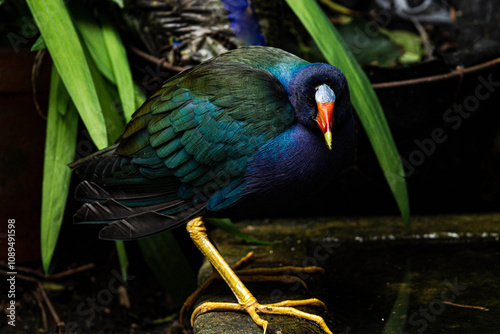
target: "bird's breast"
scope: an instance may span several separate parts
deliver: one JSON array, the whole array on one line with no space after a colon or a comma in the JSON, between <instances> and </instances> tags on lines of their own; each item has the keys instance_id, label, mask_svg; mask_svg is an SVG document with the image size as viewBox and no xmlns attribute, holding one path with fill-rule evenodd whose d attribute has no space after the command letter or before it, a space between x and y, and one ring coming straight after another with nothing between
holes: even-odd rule
<instances>
[{"instance_id":1,"label":"bird's breast","mask_svg":"<svg viewBox=\"0 0 500 334\"><path fill-rule=\"evenodd\" d=\"M262 215L277 214L305 198L310 197L324 186L332 181L346 159L346 153L349 148L339 143L330 151L327 147L323 137L320 132L316 134L298 123L279 135L258 150L248 164L245 175L245 188L242 194L241 201L230 211L241 214Z\"/></svg>"}]
</instances>

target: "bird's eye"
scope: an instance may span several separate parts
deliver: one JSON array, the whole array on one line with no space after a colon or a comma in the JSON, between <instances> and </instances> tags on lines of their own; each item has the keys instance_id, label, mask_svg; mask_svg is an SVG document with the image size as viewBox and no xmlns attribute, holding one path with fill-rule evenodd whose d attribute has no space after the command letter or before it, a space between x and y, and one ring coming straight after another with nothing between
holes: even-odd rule
<instances>
[{"instance_id":1,"label":"bird's eye","mask_svg":"<svg viewBox=\"0 0 500 334\"><path fill-rule=\"evenodd\" d=\"M313 107L311 106L314 106L314 102L312 98L311 97L306 95L305 100L306 98L306 102L309 106Z\"/></svg>"}]
</instances>

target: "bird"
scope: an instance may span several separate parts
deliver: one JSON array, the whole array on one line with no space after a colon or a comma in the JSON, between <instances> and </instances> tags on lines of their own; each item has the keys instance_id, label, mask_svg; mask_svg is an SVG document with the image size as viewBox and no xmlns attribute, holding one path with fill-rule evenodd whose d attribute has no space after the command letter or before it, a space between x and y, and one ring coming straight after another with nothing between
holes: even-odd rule
<instances>
[{"instance_id":1,"label":"bird","mask_svg":"<svg viewBox=\"0 0 500 334\"><path fill-rule=\"evenodd\" d=\"M83 203L74 216L74 223L105 223L98 236L106 240L133 240L184 225L194 243L228 284L239 302L225 305L206 303L204 310L227 309L246 311L265 332L269 323L258 314L270 313L297 316L314 322L328 333L332 333L321 317L296 310L294 306L312 304L318 305L318 299L261 305L247 289L208 238L204 221L208 217L226 217L264 216L284 212L294 206L303 204L324 186L331 185L352 154L355 124L346 77L337 67L324 63L311 63L281 49L263 46L250 46L231 50L175 75L163 83L134 114L115 144L69 165L82 180L75 189L75 198Z\"/></svg>"}]
</instances>

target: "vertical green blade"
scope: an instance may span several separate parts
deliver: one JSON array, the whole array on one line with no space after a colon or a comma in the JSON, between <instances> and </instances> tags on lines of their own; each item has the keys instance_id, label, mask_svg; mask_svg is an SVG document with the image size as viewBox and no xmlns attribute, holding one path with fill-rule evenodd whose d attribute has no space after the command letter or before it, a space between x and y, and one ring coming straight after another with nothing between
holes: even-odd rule
<instances>
[{"instance_id":1,"label":"vertical green blade","mask_svg":"<svg viewBox=\"0 0 500 334\"><path fill-rule=\"evenodd\" d=\"M101 26L97 20L91 12L92 9L80 2L71 1L68 5L71 11L74 22L79 34L82 38L82 40L90 54L97 67L107 80L108 80L116 85L116 80L113 71L102 32ZM96 87L98 93L100 88Z\"/></svg>"},{"instance_id":2,"label":"vertical green blade","mask_svg":"<svg viewBox=\"0 0 500 334\"><path fill-rule=\"evenodd\" d=\"M42 192L41 231L41 249L43 266L46 273L48 273L52 257L56 246L60 228L62 223L71 177L71 171L67 166L68 161L72 161L75 152L78 120L78 115L73 104L68 98L64 98L60 95L67 94L57 71L53 66L52 72L47 123ZM64 109L63 112L57 109Z\"/></svg>"},{"instance_id":3,"label":"vertical green blade","mask_svg":"<svg viewBox=\"0 0 500 334\"><path fill-rule=\"evenodd\" d=\"M107 146L107 139L105 123L101 111L96 92L80 42L69 13L63 1L57 0L26 0L28 4L45 43L50 53L56 67L72 99L96 146L101 149Z\"/></svg>"},{"instance_id":4,"label":"vertical green blade","mask_svg":"<svg viewBox=\"0 0 500 334\"><path fill-rule=\"evenodd\" d=\"M112 145L116 140L124 131L124 123L115 102L117 96L116 87L106 80L97 67L96 63L87 50L87 47L84 45L85 54L94 83L98 93L98 98L105 121L106 127L107 129L108 145Z\"/></svg>"},{"instance_id":5,"label":"vertical green blade","mask_svg":"<svg viewBox=\"0 0 500 334\"><path fill-rule=\"evenodd\" d=\"M112 24L106 15L101 15L102 31L105 43L111 63L122 107L126 123L130 120L135 109L134 85L130 68L125 48L122 42L119 34L116 28Z\"/></svg>"},{"instance_id":6,"label":"vertical green blade","mask_svg":"<svg viewBox=\"0 0 500 334\"><path fill-rule=\"evenodd\" d=\"M341 69L348 81L351 92L352 103L365 129L378 160L397 203L405 223L409 226L409 201L402 163L381 106L368 78L349 50L344 45L344 41L328 18L314 0L287 0L288 4L306 28L318 46L329 63Z\"/></svg>"},{"instance_id":7,"label":"vertical green blade","mask_svg":"<svg viewBox=\"0 0 500 334\"><path fill-rule=\"evenodd\" d=\"M125 243L122 241L115 241L115 245L117 252L119 260L122 277L124 281L127 281L127 272L129 263L128 260L126 252Z\"/></svg>"}]
</instances>

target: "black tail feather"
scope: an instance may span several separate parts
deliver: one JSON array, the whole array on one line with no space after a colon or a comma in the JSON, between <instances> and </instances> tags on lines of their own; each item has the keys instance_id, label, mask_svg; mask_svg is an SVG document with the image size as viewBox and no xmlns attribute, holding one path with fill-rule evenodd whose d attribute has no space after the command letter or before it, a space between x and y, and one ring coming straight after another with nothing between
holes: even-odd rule
<instances>
[{"instance_id":1,"label":"black tail feather","mask_svg":"<svg viewBox=\"0 0 500 334\"><path fill-rule=\"evenodd\" d=\"M119 202L113 199L109 199L101 203L100 202L88 203L83 204L73 217L74 223L108 223L112 221L124 219L128 217L148 211L161 212L172 209L186 202L182 200L175 200L151 205L147 205L136 207L130 207Z\"/></svg>"},{"instance_id":2,"label":"black tail feather","mask_svg":"<svg viewBox=\"0 0 500 334\"><path fill-rule=\"evenodd\" d=\"M67 165L73 170L77 170L83 165L87 165L90 161L94 161L95 158L100 158L110 156L116 156L116 148L118 147L118 143L110 146L99 151L89 155L81 159L75 161Z\"/></svg>"},{"instance_id":3,"label":"black tail feather","mask_svg":"<svg viewBox=\"0 0 500 334\"><path fill-rule=\"evenodd\" d=\"M178 226L203 213L206 207L206 203L198 203L193 199L179 198L178 193L181 183L178 179L174 177L159 158L148 151L139 156L121 156L116 153L117 144L75 162L69 165L83 180L75 189L75 199L86 203L74 214L74 222L78 224L93 223L109 223L100 231L100 238L112 240L128 240L148 236ZM145 158L149 162L157 163L152 167L143 165ZM144 167L148 173L143 172ZM154 168L153 173L149 168Z\"/></svg>"},{"instance_id":4,"label":"black tail feather","mask_svg":"<svg viewBox=\"0 0 500 334\"><path fill-rule=\"evenodd\" d=\"M205 209L205 203L200 203L189 207L188 206L177 214L169 215L150 211L132 216L124 219L113 222L102 229L99 234L100 239L109 240L130 240L148 236L165 230L170 229L185 223L194 218L201 215Z\"/></svg>"},{"instance_id":5,"label":"black tail feather","mask_svg":"<svg viewBox=\"0 0 500 334\"><path fill-rule=\"evenodd\" d=\"M116 186L108 187L99 185L94 182L83 181L78 184L75 190L75 198L82 202L88 202L105 201L109 199L114 199L120 202L124 201L131 202L136 201L141 202L137 205L145 205L148 200L151 202L148 204L156 203L163 198L163 202L172 200L176 197L178 185L174 184L167 184L164 186L160 183L159 187L162 191L155 192L151 191L144 192L138 191L124 190Z\"/></svg>"}]
</instances>

